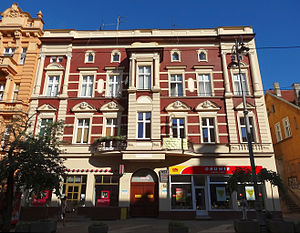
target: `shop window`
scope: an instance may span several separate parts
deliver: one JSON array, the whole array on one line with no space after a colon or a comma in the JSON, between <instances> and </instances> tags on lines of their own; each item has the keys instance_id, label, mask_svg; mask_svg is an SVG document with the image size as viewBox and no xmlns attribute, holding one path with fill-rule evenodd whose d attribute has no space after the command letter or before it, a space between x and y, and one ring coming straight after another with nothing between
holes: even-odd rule
<instances>
[{"instance_id":1,"label":"shop window","mask_svg":"<svg viewBox=\"0 0 300 233\"><path fill-rule=\"evenodd\" d=\"M191 176L187 175L172 175L171 178L171 182L191 182Z\"/></svg>"},{"instance_id":2,"label":"shop window","mask_svg":"<svg viewBox=\"0 0 300 233\"><path fill-rule=\"evenodd\" d=\"M232 209L232 202L229 187L228 189L227 184L210 184L211 203L211 208L214 209Z\"/></svg>"},{"instance_id":3,"label":"shop window","mask_svg":"<svg viewBox=\"0 0 300 233\"><path fill-rule=\"evenodd\" d=\"M205 182L206 176L196 175L194 177L194 185L197 186L205 186Z\"/></svg>"},{"instance_id":4,"label":"shop window","mask_svg":"<svg viewBox=\"0 0 300 233\"><path fill-rule=\"evenodd\" d=\"M191 184L172 184L171 192L172 208L173 209L193 209L192 194L192 189Z\"/></svg>"},{"instance_id":5,"label":"shop window","mask_svg":"<svg viewBox=\"0 0 300 233\"><path fill-rule=\"evenodd\" d=\"M250 184L239 184L237 188L237 197L238 205L241 206L243 198L244 199L246 199L248 205L248 209L255 209L255 199L254 186ZM264 209L264 187L262 184L258 184L258 192L259 200L261 203L261 205Z\"/></svg>"},{"instance_id":6,"label":"shop window","mask_svg":"<svg viewBox=\"0 0 300 233\"><path fill-rule=\"evenodd\" d=\"M70 175L72 176L67 176L64 180L62 194L64 194L66 197L68 201L72 203L70 207L72 207L72 206L85 201L86 189L87 178L86 175Z\"/></svg>"},{"instance_id":7,"label":"shop window","mask_svg":"<svg viewBox=\"0 0 300 233\"><path fill-rule=\"evenodd\" d=\"M105 175L98 175L96 176L95 177L95 206L99 207L110 206L118 206L119 188L119 176Z\"/></svg>"}]
</instances>

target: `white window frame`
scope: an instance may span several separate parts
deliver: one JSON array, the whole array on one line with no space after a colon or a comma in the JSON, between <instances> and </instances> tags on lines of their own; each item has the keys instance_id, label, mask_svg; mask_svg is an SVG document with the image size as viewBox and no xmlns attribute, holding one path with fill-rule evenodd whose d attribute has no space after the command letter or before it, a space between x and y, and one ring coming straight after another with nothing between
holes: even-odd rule
<instances>
[{"instance_id":1,"label":"white window frame","mask_svg":"<svg viewBox=\"0 0 300 233\"><path fill-rule=\"evenodd\" d=\"M288 138L292 136L292 133L289 121L289 119L290 118L286 117L282 119L283 126L285 134L285 138Z\"/></svg>"},{"instance_id":2,"label":"white window frame","mask_svg":"<svg viewBox=\"0 0 300 233\"><path fill-rule=\"evenodd\" d=\"M197 50L198 63L199 62L208 62L208 55L207 50L201 49ZM205 59L200 59L200 54L203 53L205 54Z\"/></svg>"},{"instance_id":3,"label":"white window frame","mask_svg":"<svg viewBox=\"0 0 300 233\"><path fill-rule=\"evenodd\" d=\"M60 81L61 77L58 75L47 75L47 84L45 88L46 90L45 95L48 97L57 97L59 95L60 87ZM53 77L53 82L51 84L51 92L49 96L48 92L50 83L50 77ZM57 91L58 92L54 93L54 88L57 83Z\"/></svg>"},{"instance_id":4,"label":"white window frame","mask_svg":"<svg viewBox=\"0 0 300 233\"><path fill-rule=\"evenodd\" d=\"M181 73L170 73L169 76L169 96L174 97L186 96L185 95L185 91L184 82L185 84L184 75ZM178 84L180 84L180 82L182 86L182 95L178 95L179 91L178 93ZM175 95L172 95L172 84L175 84L176 88L175 87L176 91ZM177 79L180 75L182 79L181 83L180 80L179 82ZM175 76L176 81L172 81L172 76Z\"/></svg>"},{"instance_id":5,"label":"white window frame","mask_svg":"<svg viewBox=\"0 0 300 233\"><path fill-rule=\"evenodd\" d=\"M150 90L152 89L153 81L153 67L152 63L148 63L138 62L137 66L136 67L136 74L137 74L136 76L137 90ZM149 76L150 82L150 83L148 88L140 88L139 85L139 74L140 76L139 69L141 67L150 67L150 77L148 73L142 73L143 77L144 76L143 80L143 84L145 84L145 76Z\"/></svg>"},{"instance_id":6,"label":"white window frame","mask_svg":"<svg viewBox=\"0 0 300 233\"><path fill-rule=\"evenodd\" d=\"M52 76L58 76L59 78L58 91L56 96L48 96L50 97L54 97L59 96L60 92L62 79L63 71L47 71L45 77L45 81L43 91L43 96L47 96L48 87L49 77Z\"/></svg>"},{"instance_id":7,"label":"white window frame","mask_svg":"<svg viewBox=\"0 0 300 233\"><path fill-rule=\"evenodd\" d=\"M17 48L11 47L6 47L5 49L4 47L3 56L9 56L13 57L15 52L15 49Z\"/></svg>"},{"instance_id":8,"label":"white window frame","mask_svg":"<svg viewBox=\"0 0 300 233\"><path fill-rule=\"evenodd\" d=\"M252 143L258 143L259 141L258 134L258 130L256 122L256 118L254 114L252 113L254 112L249 111L248 115L249 119L251 116L253 120L253 139ZM240 120L241 117L244 117L244 115L241 110L239 113L238 111L237 118L238 127L240 143L246 144L249 142L243 142L242 135Z\"/></svg>"},{"instance_id":9,"label":"white window frame","mask_svg":"<svg viewBox=\"0 0 300 233\"><path fill-rule=\"evenodd\" d=\"M89 144L90 142L91 135L91 131L92 125L91 126L92 120L92 118L90 117L82 117L84 116L76 118L75 117L76 123L75 138L73 135L73 143L78 144ZM78 131L79 127L79 121L82 120L88 120L89 123L87 128L86 125L83 125L82 128L83 129L81 133L81 138L80 142L77 142ZM88 140L87 142L83 142L84 133L84 129L85 129L88 128Z\"/></svg>"},{"instance_id":10,"label":"white window frame","mask_svg":"<svg viewBox=\"0 0 300 233\"><path fill-rule=\"evenodd\" d=\"M120 63L121 59L121 54L119 50L113 50L111 53L111 63ZM116 53L119 57L120 58L116 61L114 60L114 56Z\"/></svg>"},{"instance_id":11,"label":"white window frame","mask_svg":"<svg viewBox=\"0 0 300 233\"><path fill-rule=\"evenodd\" d=\"M170 56L171 62L181 62L181 52L177 49L173 49L172 51L171 49ZM178 54L178 60L174 60L173 58L173 54L176 53Z\"/></svg>"},{"instance_id":12,"label":"white window frame","mask_svg":"<svg viewBox=\"0 0 300 233\"><path fill-rule=\"evenodd\" d=\"M274 128L277 142L279 142L283 140L281 129L280 122L276 122L278 123L275 123Z\"/></svg>"},{"instance_id":13,"label":"white window frame","mask_svg":"<svg viewBox=\"0 0 300 233\"><path fill-rule=\"evenodd\" d=\"M5 90L6 82L1 82L0 85L0 100L3 100Z\"/></svg>"},{"instance_id":14,"label":"white window frame","mask_svg":"<svg viewBox=\"0 0 300 233\"><path fill-rule=\"evenodd\" d=\"M197 72L197 82L198 92L198 96L203 96L205 97L210 96L214 96L213 85L213 80L212 71L208 72ZM203 80L204 86L209 86L211 90L210 89L210 93L207 93L201 94L200 89L200 76L206 76L206 74L209 78L209 82L208 82L205 80ZM207 92L207 90L204 91Z\"/></svg>"},{"instance_id":15,"label":"white window frame","mask_svg":"<svg viewBox=\"0 0 300 233\"><path fill-rule=\"evenodd\" d=\"M187 128L186 125L186 118L184 117L173 117L171 120L171 135L174 139L176 137L174 137L173 133L173 129L175 128L177 132L177 136L176 138L187 138L186 129ZM181 137L180 133L180 129L183 129L184 133L183 137ZM180 119L183 119L184 123L184 124L182 127L180 124ZM173 126L173 120L175 120L176 118L176 124L177 125Z\"/></svg>"},{"instance_id":16,"label":"white window frame","mask_svg":"<svg viewBox=\"0 0 300 233\"><path fill-rule=\"evenodd\" d=\"M242 92L240 82L239 73L237 72L232 72L232 80L233 92L235 96L242 96ZM249 83L248 72L247 70L243 70L241 73L245 78L245 87L248 89L243 91L245 91L245 95L247 96L251 95ZM239 90L236 90L235 82L237 82L235 81L239 82ZM236 77L239 79L235 80L235 78Z\"/></svg>"},{"instance_id":17,"label":"white window frame","mask_svg":"<svg viewBox=\"0 0 300 233\"><path fill-rule=\"evenodd\" d=\"M49 123L50 118L52 121L51 123L55 122L52 120L54 120L53 117L47 117L49 118L44 117L42 118L40 118L39 126L39 130L38 134L40 134L42 129L46 126L42 126L42 122L45 118L46 120L46 124Z\"/></svg>"},{"instance_id":18,"label":"white window frame","mask_svg":"<svg viewBox=\"0 0 300 233\"><path fill-rule=\"evenodd\" d=\"M24 65L25 63L27 51L27 48L22 48L22 52L20 56L19 65Z\"/></svg>"},{"instance_id":19,"label":"white window frame","mask_svg":"<svg viewBox=\"0 0 300 233\"><path fill-rule=\"evenodd\" d=\"M96 76L95 74L97 73L93 73L89 72L90 73L80 73L80 79L78 93L78 97L82 97L89 98L94 97L95 91ZM86 93L82 94L82 91L84 83L83 80L84 82L84 77L91 77L93 78L92 87L92 91L91 95L88 95L88 86L91 82L88 81L87 84Z\"/></svg>"},{"instance_id":20,"label":"white window frame","mask_svg":"<svg viewBox=\"0 0 300 233\"><path fill-rule=\"evenodd\" d=\"M118 73L109 73L107 76L107 84L106 97L112 98L116 98L121 96L122 92L122 75ZM111 93L110 86L111 83L110 80L113 76L114 79L112 83L113 87L113 93ZM118 91L116 90L118 82L116 82L116 77L119 77L120 81L119 83L119 87Z\"/></svg>"},{"instance_id":21,"label":"white window frame","mask_svg":"<svg viewBox=\"0 0 300 233\"><path fill-rule=\"evenodd\" d=\"M55 122L55 112L41 112L38 116L38 118L36 122L35 136L36 135L38 135L39 134L41 129L41 125L42 119L52 119L52 122Z\"/></svg>"},{"instance_id":22,"label":"white window frame","mask_svg":"<svg viewBox=\"0 0 300 233\"><path fill-rule=\"evenodd\" d=\"M150 140L152 137L152 119L153 115L151 111L147 111L145 112L137 112L137 129L136 136L137 134L137 139L148 140ZM141 123L143 124L143 135L140 139L138 136L138 124ZM150 138L147 138L146 135L146 124L149 123L150 123ZM143 119L141 120L138 119L138 117L139 113L142 113L143 115ZM146 113L150 113L150 120L147 120L146 117Z\"/></svg>"},{"instance_id":23,"label":"white window frame","mask_svg":"<svg viewBox=\"0 0 300 233\"><path fill-rule=\"evenodd\" d=\"M84 64L85 63L94 63L95 61L95 52L91 50L89 50L85 52ZM89 61L89 55L92 55L93 57L92 61Z\"/></svg>"},{"instance_id":24,"label":"white window frame","mask_svg":"<svg viewBox=\"0 0 300 233\"><path fill-rule=\"evenodd\" d=\"M200 130L201 138L201 143L214 144L218 143L217 130L216 131L217 126L216 119L217 117L216 116L202 115L200 119L200 128L201 132ZM207 125L206 126L208 127L204 127L208 129L208 142L204 142L203 132L203 128L204 128L202 124L203 117L204 118L209 119L209 118L213 119L213 126ZM210 130L212 128L214 129L214 133L215 141L213 142L211 141ZM207 120L206 123L208 122Z\"/></svg>"}]
</instances>

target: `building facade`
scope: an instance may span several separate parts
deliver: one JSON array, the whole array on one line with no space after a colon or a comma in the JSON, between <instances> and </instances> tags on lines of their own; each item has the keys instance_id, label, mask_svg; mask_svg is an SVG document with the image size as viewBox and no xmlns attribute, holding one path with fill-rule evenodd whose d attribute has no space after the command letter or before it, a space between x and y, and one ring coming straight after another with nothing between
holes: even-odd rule
<instances>
[{"instance_id":1,"label":"building facade","mask_svg":"<svg viewBox=\"0 0 300 233\"><path fill-rule=\"evenodd\" d=\"M148 29L142 30L102 31L45 30L42 40L41 54L33 94L31 98L30 115L37 113L32 125L32 131L36 134L40 133L47 122L62 120L66 123L62 137L64 142L61 155L65 160L67 176L62 185L62 194L66 196L70 204L76 206L79 212L89 215L95 214L108 216L114 210L127 209L130 216L147 216L192 218L204 216L219 217L240 212L239 199L243 196L247 198L251 209L254 206L253 185L240 185L240 190L232 194L228 191L227 180L237 166L250 166L240 86L243 85L247 92L247 104L249 111L257 169L264 168L276 171L272 144L268 123L258 62L256 52L252 27L221 27L211 29L165 30ZM229 69L228 65L231 61L231 50L237 37L242 38L251 51L242 57L242 76L240 80L237 69ZM280 212L277 189L268 183L259 185L261 200L266 210ZM53 206L57 200L53 197Z\"/></svg>"},{"instance_id":2,"label":"building facade","mask_svg":"<svg viewBox=\"0 0 300 233\"><path fill-rule=\"evenodd\" d=\"M288 90L280 90L279 83L273 83L274 89L266 92L265 97L272 138L278 171L282 178L291 195L294 196L293 200L300 206L299 198L300 194L300 147L299 143L300 139L299 127L300 117L300 87L299 83L292 84L292 89Z\"/></svg>"},{"instance_id":3,"label":"building facade","mask_svg":"<svg viewBox=\"0 0 300 233\"><path fill-rule=\"evenodd\" d=\"M37 18L32 18L30 14L21 10L15 2L12 6L1 13L0 30L0 103L0 129L1 135L8 133L7 123L11 123L14 117L19 116L26 117L29 109L29 102L34 84L36 73L36 69L39 53L39 49L41 44L39 38L43 33L43 27L42 12L37 13Z\"/></svg>"}]
</instances>

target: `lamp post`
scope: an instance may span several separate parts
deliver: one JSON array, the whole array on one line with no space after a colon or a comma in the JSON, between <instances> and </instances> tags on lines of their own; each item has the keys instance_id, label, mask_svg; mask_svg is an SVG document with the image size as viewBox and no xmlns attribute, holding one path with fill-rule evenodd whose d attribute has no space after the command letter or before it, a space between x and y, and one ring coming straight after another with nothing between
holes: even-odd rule
<instances>
[{"instance_id":1,"label":"lamp post","mask_svg":"<svg viewBox=\"0 0 300 233\"><path fill-rule=\"evenodd\" d=\"M257 216L258 222L259 220L260 225L263 225L262 211L261 204L259 200L259 194L258 190L257 177L255 165L253 149L252 140L253 140L251 132L249 119L247 106L246 99L246 92L245 87L243 84L242 74L241 69L241 60L240 56L248 52L249 48L245 46L243 42L239 41L236 38L235 43L235 44L232 49L231 60L232 60L230 64L227 66L230 68L238 68L238 74L239 78L240 88L242 95L243 109L244 119L246 127L246 133L248 144L248 148L249 154L252 173L252 180L254 188L255 200L255 208Z\"/></svg>"}]
</instances>

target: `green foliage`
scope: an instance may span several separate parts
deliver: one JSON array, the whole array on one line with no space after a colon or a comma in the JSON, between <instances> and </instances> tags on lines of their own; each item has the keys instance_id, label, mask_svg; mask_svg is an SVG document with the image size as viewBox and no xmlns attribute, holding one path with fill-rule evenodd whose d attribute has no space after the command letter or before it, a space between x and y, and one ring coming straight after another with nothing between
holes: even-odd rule
<instances>
[{"instance_id":1,"label":"green foliage","mask_svg":"<svg viewBox=\"0 0 300 233\"><path fill-rule=\"evenodd\" d=\"M117 141L124 141L128 138L125 136L105 136L94 140L94 144L102 142Z\"/></svg>"},{"instance_id":2,"label":"green foliage","mask_svg":"<svg viewBox=\"0 0 300 233\"><path fill-rule=\"evenodd\" d=\"M63 122L49 123L44 129L44 133L39 135L34 135L28 132L29 125L28 122L21 119L17 119L11 123L11 130L9 140L5 141L4 144L3 150L5 154L3 158L0 162L0 180L5 181L8 176L12 171L15 175L14 178L14 182L18 190L21 186L24 189L34 193L38 196L42 190L55 190L56 195L59 195L59 184L64 174L63 160L59 156L60 151L59 148L60 142L59 137L61 134L63 127Z\"/></svg>"},{"instance_id":3,"label":"green foliage","mask_svg":"<svg viewBox=\"0 0 300 233\"><path fill-rule=\"evenodd\" d=\"M233 175L229 178L228 183L230 190L235 191L237 190L237 186L239 182L240 183L252 182L252 173L250 169L246 168L237 168L233 173ZM269 181L272 185L276 186L280 189L283 190L283 186L282 181L280 177L276 172L263 168L257 174L257 180L258 182L262 182Z\"/></svg>"}]
</instances>

